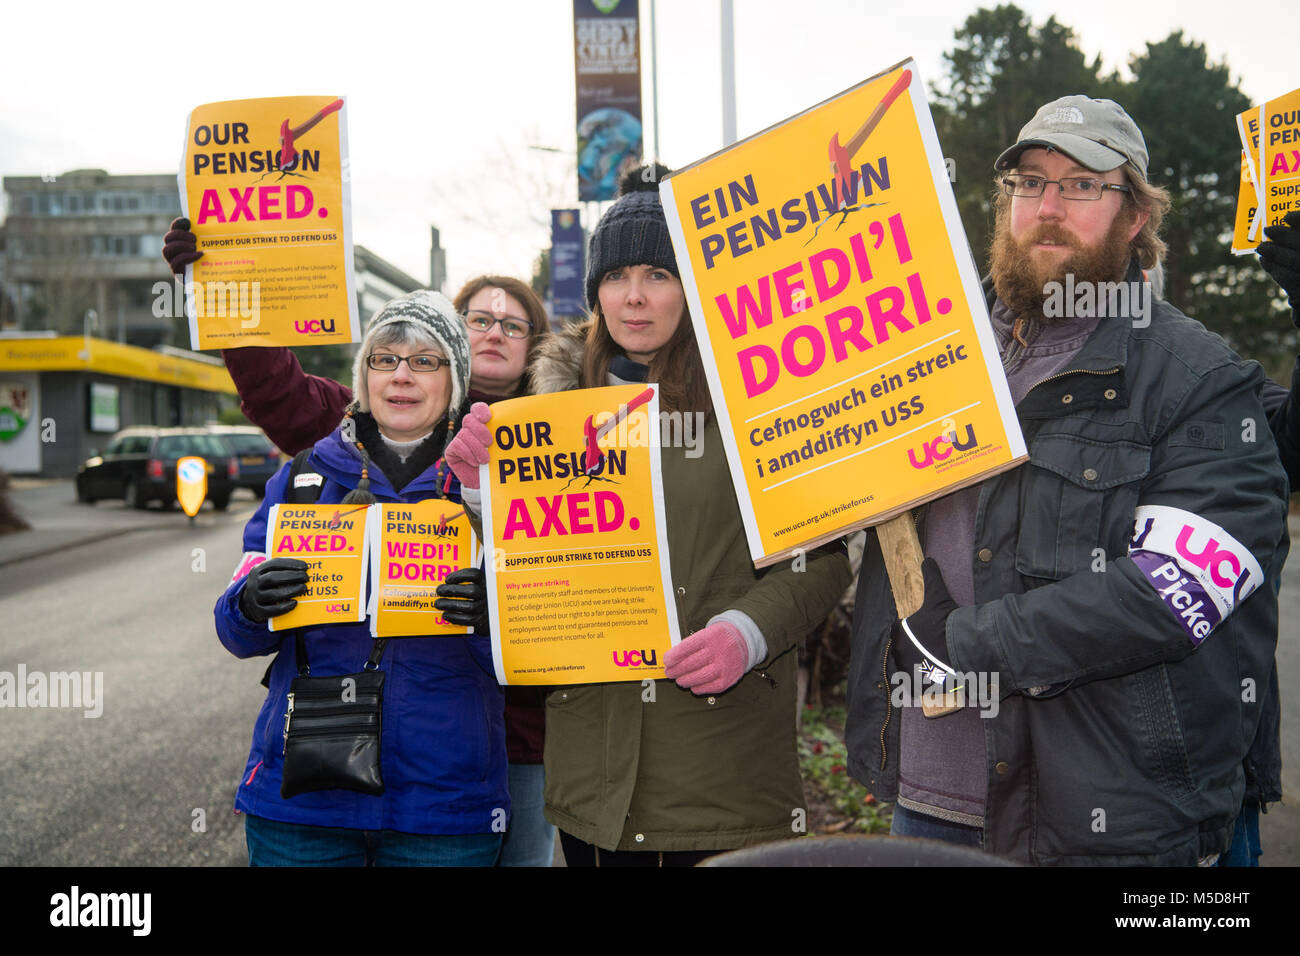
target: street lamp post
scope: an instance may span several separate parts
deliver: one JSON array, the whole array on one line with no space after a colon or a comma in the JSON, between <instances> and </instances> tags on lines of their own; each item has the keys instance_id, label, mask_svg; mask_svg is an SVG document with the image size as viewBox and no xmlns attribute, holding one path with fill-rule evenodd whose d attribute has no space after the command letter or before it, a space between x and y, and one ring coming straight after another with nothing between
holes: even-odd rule
<instances>
[{"instance_id":1,"label":"street lamp post","mask_svg":"<svg viewBox=\"0 0 1300 956\"><path fill-rule=\"evenodd\" d=\"M734 17L733 0L721 0L721 56L722 92L723 148L728 147L737 141L735 70Z\"/></svg>"}]
</instances>

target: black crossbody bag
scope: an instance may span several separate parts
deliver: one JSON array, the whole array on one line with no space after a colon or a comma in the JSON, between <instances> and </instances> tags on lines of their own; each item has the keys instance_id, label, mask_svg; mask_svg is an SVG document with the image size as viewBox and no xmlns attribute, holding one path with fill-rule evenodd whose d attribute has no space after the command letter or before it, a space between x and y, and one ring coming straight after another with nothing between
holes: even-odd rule
<instances>
[{"instance_id":1,"label":"black crossbody bag","mask_svg":"<svg viewBox=\"0 0 1300 956\"><path fill-rule=\"evenodd\" d=\"M311 677L303 636L296 635L297 676L291 683L285 717L281 797L286 798L313 791L343 789L376 796L384 792L381 767L382 700L385 674L377 668L386 646L386 639L376 639L371 653L361 672L341 676Z\"/></svg>"},{"instance_id":2,"label":"black crossbody bag","mask_svg":"<svg viewBox=\"0 0 1300 956\"><path fill-rule=\"evenodd\" d=\"M305 639L300 633L295 635L295 652L298 675L291 683L285 715L281 796L287 799L302 793L339 788L374 795L384 793L381 767L382 704L385 673L377 669L387 641L377 640L361 672L341 676L311 677ZM321 480L298 487L297 476L307 471L311 448L296 454L290 469L285 502L310 505L319 499ZM262 683L269 687L269 666Z\"/></svg>"}]
</instances>

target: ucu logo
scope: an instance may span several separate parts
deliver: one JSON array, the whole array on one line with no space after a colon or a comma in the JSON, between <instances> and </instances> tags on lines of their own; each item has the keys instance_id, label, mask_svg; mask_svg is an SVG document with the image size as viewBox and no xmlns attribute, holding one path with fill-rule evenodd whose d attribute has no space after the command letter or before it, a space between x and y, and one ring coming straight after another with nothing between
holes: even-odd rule
<instances>
[{"instance_id":1,"label":"ucu logo","mask_svg":"<svg viewBox=\"0 0 1300 956\"><path fill-rule=\"evenodd\" d=\"M923 469L936 462L946 460L955 451L966 451L976 447L977 443L972 424L965 426L965 440L958 440L955 427L950 428L933 439L921 445L919 461L916 449L908 449L908 460L915 469Z\"/></svg>"},{"instance_id":2,"label":"ucu logo","mask_svg":"<svg viewBox=\"0 0 1300 956\"><path fill-rule=\"evenodd\" d=\"M1195 529L1190 525L1184 525L1175 541L1178 554L1203 571L1208 571L1214 583L1221 588L1233 588L1235 600L1238 596L1235 591L1245 582L1247 576L1242 574L1242 566L1239 557L1230 550L1221 549L1218 540L1207 535L1206 543L1199 553L1191 553L1190 540ZM1230 567L1232 576L1228 577L1221 573L1221 568L1226 564Z\"/></svg>"},{"instance_id":3,"label":"ucu logo","mask_svg":"<svg viewBox=\"0 0 1300 956\"><path fill-rule=\"evenodd\" d=\"M657 662L657 651L652 650L648 652L644 651L631 650L622 652L624 658L620 661L620 652L616 651L612 652L614 663L618 666L654 666Z\"/></svg>"},{"instance_id":4,"label":"ucu logo","mask_svg":"<svg viewBox=\"0 0 1300 956\"><path fill-rule=\"evenodd\" d=\"M335 330L335 322L333 319L327 320L321 320L314 319L303 321L295 321L294 327L297 332L304 334L312 334L333 333Z\"/></svg>"},{"instance_id":5,"label":"ucu logo","mask_svg":"<svg viewBox=\"0 0 1300 956\"><path fill-rule=\"evenodd\" d=\"M326 604L325 609L326 613L341 613L350 611L351 603L344 603L342 604Z\"/></svg>"}]
</instances>

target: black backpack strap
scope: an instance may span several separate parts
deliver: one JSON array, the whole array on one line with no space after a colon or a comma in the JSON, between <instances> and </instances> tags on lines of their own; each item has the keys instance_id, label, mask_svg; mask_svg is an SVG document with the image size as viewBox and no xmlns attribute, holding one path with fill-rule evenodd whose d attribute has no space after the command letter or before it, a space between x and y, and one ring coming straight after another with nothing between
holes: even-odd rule
<instances>
[{"instance_id":1,"label":"black backpack strap","mask_svg":"<svg viewBox=\"0 0 1300 956\"><path fill-rule=\"evenodd\" d=\"M310 447L299 452L294 458L290 466L285 493L285 503L294 504L316 504L322 492L324 478L310 467L309 460L313 449ZM309 476L316 480L299 481L300 476Z\"/></svg>"}]
</instances>

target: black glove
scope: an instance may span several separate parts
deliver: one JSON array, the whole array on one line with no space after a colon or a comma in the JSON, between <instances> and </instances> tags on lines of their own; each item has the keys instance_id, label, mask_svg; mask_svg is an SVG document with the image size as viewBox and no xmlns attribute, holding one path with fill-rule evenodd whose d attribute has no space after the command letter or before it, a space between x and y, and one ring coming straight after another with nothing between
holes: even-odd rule
<instances>
[{"instance_id":1,"label":"black glove","mask_svg":"<svg viewBox=\"0 0 1300 956\"><path fill-rule=\"evenodd\" d=\"M1257 249L1262 267L1288 295L1293 311L1293 321L1300 328L1300 210L1293 210L1284 216L1283 225L1265 227L1264 233L1268 241L1262 242Z\"/></svg>"},{"instance_id":2,"label":"black glove","mask_svg":"<svg viewBox=\"0 0 1300 956\"><path fill-rule=\"evenodd\" d=\"M309 581L307 564L302 560L290 558L273 558L256 565L247 575L239 600L240 611L249 620L259 623L288 612L296 606L293 596L305 593Z\"/></svg>"},{"instance_id":3,"label":"black glove","mask_svg":"<svg viewBox=\"0 0 1300 956\"><path fill-rule=\"evenodd\" d=\"M476 633L485 634L489 632L489 618L484 571L478 568L465 568L449 574L437 588L434 606L449 624L472 627Z\"/></svg>"},{"instance_id":4,"label":"black glove","mask_svg":"<svg viewBox=\"0 0 1300 956\"><path fill-rule=\"evenodd\" d=\"M161 254L171 270L178 275L183 274L185 267L202 257L204 253L197 250L197 236L190 230L191 226L188 219L181 217L172 221L170 229L163 238L164 246Z\"/></svg>"},{"instance_id":5,"label":"black glove","mask_svg":"<svg viewBox=\"0 0 1300 956\"><path fill-rule=\"evenodd\" d=\"M922 607L904 620L913 634L929 654L950 667L951 658L946 639L946 622L950 614L959 607L950 596L937 563L933 558L926 558L922 564L925 597ZM935 666L908 637L906 631L900 622L893 645L893 655L898 667L911 675L919 664L923 674L931 673ZM941 681L944 672L940 669L932 679Z\"/></svg>"}]
</instances>

